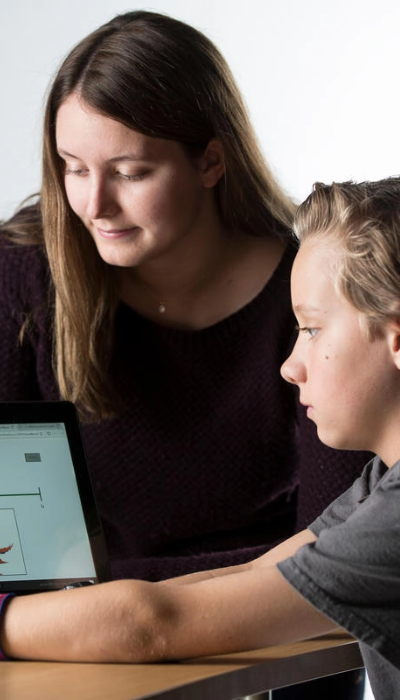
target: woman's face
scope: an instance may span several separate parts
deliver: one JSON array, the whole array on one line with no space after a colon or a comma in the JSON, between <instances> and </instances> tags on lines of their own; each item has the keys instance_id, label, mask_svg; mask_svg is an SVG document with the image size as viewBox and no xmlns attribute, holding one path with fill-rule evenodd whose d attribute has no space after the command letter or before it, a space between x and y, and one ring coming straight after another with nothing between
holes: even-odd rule
<instances>
[{"instance_id":1,"label":"woman's face","mask_svg":"<svg viewBox=\"0 0 400 700\"><path fill-rule=\"evenodd\" d=\"M194 161L189 159L181 144L171 140L149 137L95 111L74 93L59 108L56 123L56 140L58 153L64 162L64 178L67 197L71 208L82 221L92 236L101 257L109 264L124 267L135 267L192 247L210 227L217 216L212 189L223 172L223 161L217 141L211 141L204 155Z\"/></svg>"}]
</instances>

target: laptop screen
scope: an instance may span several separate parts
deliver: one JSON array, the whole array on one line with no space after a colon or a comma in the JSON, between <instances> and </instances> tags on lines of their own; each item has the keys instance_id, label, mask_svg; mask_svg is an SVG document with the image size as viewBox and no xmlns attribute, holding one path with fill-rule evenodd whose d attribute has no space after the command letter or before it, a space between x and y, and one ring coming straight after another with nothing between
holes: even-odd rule
<instances>
[{"instance_id":1,"label":"laptop screen","mask_svg":"<svg viewBox=\"0 0 400 700\"><path fill-rule=\"evenodd\" d=\"M54 404L0 404L0 591L28 592L60 588L74 582L94 583L109 577L105 574L106 560L105 550L75 413L71 404L58 402ZM52 415L65 420L40 420L44 417L48 418ZM30 414L31 420L22 420ZM8 415L10 422L3 422Z\"/></svg>"}]
</instances>

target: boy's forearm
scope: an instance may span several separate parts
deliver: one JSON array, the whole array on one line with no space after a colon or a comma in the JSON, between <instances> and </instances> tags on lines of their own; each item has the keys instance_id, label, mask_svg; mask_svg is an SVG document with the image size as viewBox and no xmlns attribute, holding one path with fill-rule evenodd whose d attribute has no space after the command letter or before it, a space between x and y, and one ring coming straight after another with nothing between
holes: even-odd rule
<instances>
[{"instance_id":1,"label":"boy's forearm","mask_svg":"<svg viewBox=\"0 0 400 700\"><path fill-rule=\"evenodd\" d=\"M151 617L157 614L157 597L150 594L154 584L137 581L120 581L84 588L58 592L16 597L10 600L1 621L0 634L0 645L8 658L77 661L139 662L143 660L151 660L152 655L162 658L162 648L158 649L156 636L149 633L157 628ZM152 601L147 604L147 597Z\"/></svg>"},{"instance_id":2,"label":"boy's forearm","mask_svg":"<svg viewBox=\"0 0 400 700\"><path fill-rule=\"evenodd\" d=\"M308 543L315 542L317 538L309 529L305 529L279 544L268 552L249 564L251 568L262 566L272 566L292 556L297 552L299 548Z\"/></svg>"},{"instance_id":3,"label":"boy's forearm","mask_svg":"<svg viewBox=\"0 0 400 700\"><path fill-rule=\"evenodd\" d=\"M197 572L162 581L161 585L186 585L203 581L246 571L259 566L273 565L291 556L303 545L316 540L316 538L310 530L306 529L283 542L255 560L244 564L217 569Z\"/></svg>"},{"instance_id":4,"label":"boy's forearm","mask_svg":"<svg viewBox=\"0 0 400 700\"><path fill-rule=\"evenodd\" d=\"M232 652L289 642L330 631L335 626L303 599L283 578L274 564L274 559L280 560L306 541L315 539L311 533L306 533L250 564L223 571L224 575L210 573L210 578L186 586L135 581L117 581L79 589L12 598L1 620L0 643L7 657L24 659L99 662L150 662Z\"/></svg>"},{"instance_id":5,"label":"boy's forearm","mask_svg":"<svg viewBox=\"0 0 400 700\"><path fill-rule=\"evenodd\" d=\"M242 572L248 569L249 564L242 564L240 565L230 566L217 569L201 571L188 574L164 580L158 583L162 586L182 586L209 580L220 577L229 575L233 573L237 573Z\"/></svg>"}]
</instances>

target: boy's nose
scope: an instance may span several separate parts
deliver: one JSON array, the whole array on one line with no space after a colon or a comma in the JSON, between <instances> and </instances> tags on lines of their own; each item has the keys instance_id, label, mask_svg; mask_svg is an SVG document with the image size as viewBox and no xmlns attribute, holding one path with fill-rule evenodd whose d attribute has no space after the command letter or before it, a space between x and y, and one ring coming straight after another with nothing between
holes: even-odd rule
<instances>
[{"instance_id":1,"label":"boy's nose","mask_svg":"<svg viewBox=\"0 0 400 700\"><path fill-rule=\"evenodd\" d=\"M294 384L298 384L305 381L305 370L304 365L300 362L294 357L293 351L292 353L283 364L280 371L283 378L288 382Z\"/></svg>"}]
</instances>

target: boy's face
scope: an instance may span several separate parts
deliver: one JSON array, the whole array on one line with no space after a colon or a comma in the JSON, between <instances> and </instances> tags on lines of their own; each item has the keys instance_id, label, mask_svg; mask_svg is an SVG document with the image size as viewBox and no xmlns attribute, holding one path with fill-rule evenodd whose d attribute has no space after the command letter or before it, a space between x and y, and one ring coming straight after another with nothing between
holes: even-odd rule
<instances>
[{"instance_id":1,"label":"boy's face","mask_svg":"<svg viewBox=\"0 0 400 700\"><path fill-rule=\"evenodd\" d=\"M398 444L398 423L400 415L400 373L395 364L392 351L393 334L384 328L381 336L371 342L360 324L360 313L336 292L334 284L335 260L339 254L337 246L327 239L318 240L310 238L302 245L293 265L291 282L292 302L300 330L298 338L292 353L281 369L282 375L287 381L297 384L300 391L300 400L307 408L307 416L316 423L319 437L325 443L335 448L368 450L378 453L387 464L392 458L388 453L389 435L395 435ZM392 463L399 457L397 453Z\"/></svg>"}]
</instances>

